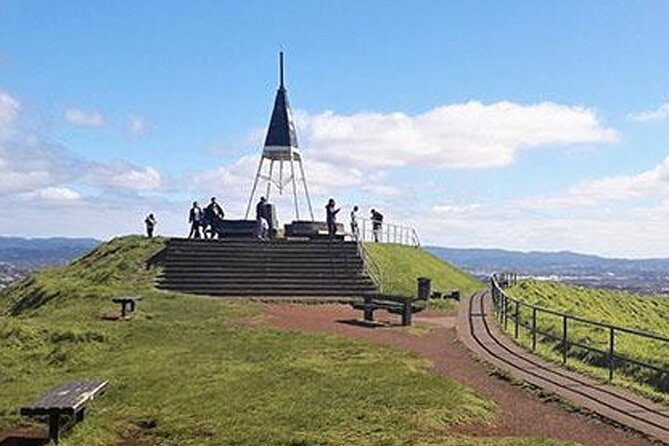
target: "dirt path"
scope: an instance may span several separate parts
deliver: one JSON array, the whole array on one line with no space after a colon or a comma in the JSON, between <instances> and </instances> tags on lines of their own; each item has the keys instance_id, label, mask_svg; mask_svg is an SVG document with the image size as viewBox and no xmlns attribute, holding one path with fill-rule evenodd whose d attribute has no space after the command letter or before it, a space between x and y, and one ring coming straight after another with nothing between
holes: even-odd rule
<instances>
[{"instance_id":1,"label":"dirt path","mask_svg":"<svg viewBox=\"0 0 669 446\"><path fill-rule=\"evenodd\" d=\"M566 369L558 364L545 361L520 347L498 329L489 292L473 294L460 308L457 327L459 339L476 355L521 381L532 384L555 394L579 407L583 407L606 418L645 434L660 441L669 442L669 408L615 386L604 384L594 379Z\"/></svg>"},{"instance_id":2,"label":"dirt path","mask_svg":"<svg viewBox=\"0 0 669 446\"><path fill-rule=\"evenodd\" d=\"M651 445L649 441L634 434L613 427L598 420L568 411L557 405L543 402L536 396L490 374L491 370L473 359L467 349L458 342L455 329L456 315L446 316L442 313L428 313L415 318L417 328L432 327L428 332L417 335L406 329L389 325L372 327L354 322L360 318L360 312L343 305L265 304L264 308L265 322L279 328L299 331L328 333L363 339L381 344L394 346L417 353L431 361L435 372L446 375L473 388L480 394L494 401L498 407L497 421L491 425L472 425L457 427L456 432L478 437L491 436L536 436L576 442L586 445L598 446ZM397 317L379 313L381 321L396 323Z\"/></svg>"}]
</instances>

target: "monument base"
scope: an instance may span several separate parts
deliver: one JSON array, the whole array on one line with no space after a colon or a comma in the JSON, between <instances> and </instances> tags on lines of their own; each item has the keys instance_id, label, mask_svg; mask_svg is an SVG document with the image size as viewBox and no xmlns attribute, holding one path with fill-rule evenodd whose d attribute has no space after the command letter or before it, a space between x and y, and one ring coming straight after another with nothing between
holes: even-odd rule
<instances>
[{"instance_id":1,"label":"monument base","mask_svg":"<svg viewBox=\"0 0 669 446\"><path fill-rule=\"evenodd\" d=\"M285 225L285 237L316 239L329 239L327 222L309 221L294 221L291 223ZM338 240L344 240L345 234L344 224L338 223L336 225L337 230L334 238Z\"/></svg>"}]
</instances>

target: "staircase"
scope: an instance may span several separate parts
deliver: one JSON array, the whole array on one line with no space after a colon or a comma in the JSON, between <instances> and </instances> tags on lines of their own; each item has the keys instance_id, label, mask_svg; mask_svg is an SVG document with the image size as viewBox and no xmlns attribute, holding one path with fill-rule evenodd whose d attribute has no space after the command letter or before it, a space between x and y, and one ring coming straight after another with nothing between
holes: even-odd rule
<instances>
[{"instance_id":1,"label":"staircase","mask_svg":"<svg viewBox=\"0 0 669 446\"><path fill-rule=\"evenodd\" d=\"M150 262L163 268L156 285L161 289L188 293L221 296L274 297L355 297L377 292L377 287L366 273L355 242L333 241L304 241L282 240L267 242L256 240L200 240L170 239L166 247Z\"/></svg>"}]
</instances>

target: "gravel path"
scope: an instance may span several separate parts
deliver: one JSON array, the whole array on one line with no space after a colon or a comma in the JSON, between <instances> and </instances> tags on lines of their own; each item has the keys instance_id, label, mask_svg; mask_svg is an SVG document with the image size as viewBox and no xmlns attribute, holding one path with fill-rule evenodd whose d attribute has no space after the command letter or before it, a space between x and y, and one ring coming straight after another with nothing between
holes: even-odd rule
<instances>
[{"instance_id":1,"label":"gravel path","mask_svg":"<svg viewBox=\"0 0 669 446\"><path fill-rule=\"evenodd\" d=\"M494 436L536 436L576 442L586 445L599 446L652 445L649 441L637 435L609 425L590 417L571 412L554 403L546 403L536 396L504 380L491 375L492 369L474 359L468 349L456 339L456 315L446 316L442 313L423 313L414 320L417 329L428 328L430 330L408 330L397 326L397 316L377 312L382 325L372 326L359 323L361 314L344 305L333 305L265 304L263 324L290 330L336 334L396 347L419 354L430 360L436 373L446 375L474 389L481 395L494 401L498 407L498 416L496 422L490 425L469 425L456 427L457 432L479 437Z\"/></svg>"}]
</instances>

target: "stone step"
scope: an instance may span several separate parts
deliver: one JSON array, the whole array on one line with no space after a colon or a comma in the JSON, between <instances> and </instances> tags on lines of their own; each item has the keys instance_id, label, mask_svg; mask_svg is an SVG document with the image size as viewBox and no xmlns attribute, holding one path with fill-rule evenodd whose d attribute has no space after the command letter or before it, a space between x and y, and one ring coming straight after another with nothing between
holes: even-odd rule
<instances>
[{"instance_id":1,"label":"stone step","mask_svg":"<svg viewBox=\"0 0 669 446\"><path fill-rule=\"evenodd\" d=\"M359 298L369 294L375 294L377 290L319 290L315 291L307 290L252 290L246 289L232 290L210 289L201 289L183 290L163 288L158 287L167 291L181 292L191 294L215 296L242 297L256 298L271 297L299 298L338 297L352 297Z\"/></svg>"},{"instance_id":2,"label":"stone step","mask_svg":"<svg viewBox=\"0 0 669 446\"><path fill-rule=\"evenodd\" d=\"M345 260L341 259L323 260L283 259L279 259L270 262L262 260L242 259L225 259L192 258L188 259L166 259L159 264L165 267L180 266L232 268L231 269L246 267L261 269L268 268L298 268L311 269L339 267L361 268L364 266L362 260Z\"/></svg>"},{"instance_id":3,"label":"stone step","mask_svg":"<svg viewBox=\"0 0 669 446\"><path fill-rule=\"evenodd\" d=\"M275 271L269 272L252 270L254 271L229 271L225 270L219 271L183 270L169 270L162 273L158 278L190 278L197 279L204 278L233 279L237 278L244 279L250 278L255 279L259 278L268 279L294 280L305 279L345 279L368 278L362 270L350 272L334 271L323 271L319 270L313 271Z\"/></svg>"}]
</instances>

